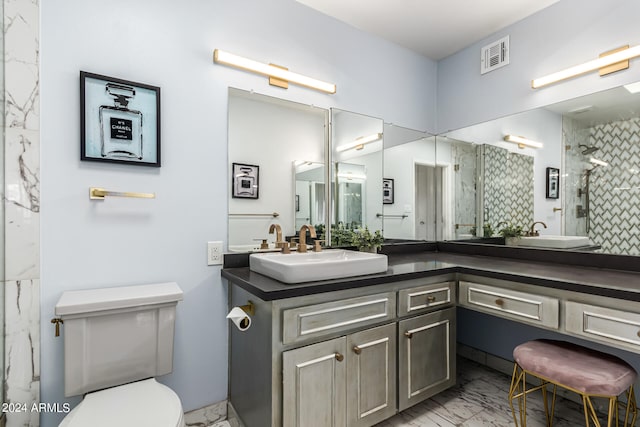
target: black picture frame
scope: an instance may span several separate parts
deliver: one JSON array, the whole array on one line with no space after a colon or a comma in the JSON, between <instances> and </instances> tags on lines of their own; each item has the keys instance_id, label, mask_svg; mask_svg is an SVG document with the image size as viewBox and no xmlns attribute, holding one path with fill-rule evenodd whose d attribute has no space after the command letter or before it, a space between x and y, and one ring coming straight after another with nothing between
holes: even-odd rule
<instances>
[{"instance_id":1,"label":"black picture frame","mask_svg":"<svg viewBox=\"0 0 640 427\"><path fill-rule=\"evenodd\" d=\"M232 198L259 199L259 166L239 163L232 163L232 175L231 179L232 185Z\"/></svg>"},{"instance_id":2,"label":"black picture frame","mask_svg":"<svg viewBox=\"0 0 640 427\"><path fill-rule=\"evenodd\" d=\"M127 164L140 166L161 167L160 87L83 71L80 71L80 123L81 127L80 156L81 161L92 161Z\"/></svg>"},{"instance_id":3,"label":"black picture frame","mask_svg":"<svg viewBox=\"0 0 640 427\"><path fill-rule=\"evenodd\" d=\"M560 175L560 171L558 168L546 167L546 199L559 199Z\"/></svg>"},{"instance_id":4,"label":"black picture frame","mask_svg":"<svg viewBox=\"0 0 640 427\"><path fill-rule=\"evenodd\" d=\"M383 194L383 204L393 204L394 202L394 179L384 178L383 179L383 184L382 188Z\"/></svg>"}]
</instances>

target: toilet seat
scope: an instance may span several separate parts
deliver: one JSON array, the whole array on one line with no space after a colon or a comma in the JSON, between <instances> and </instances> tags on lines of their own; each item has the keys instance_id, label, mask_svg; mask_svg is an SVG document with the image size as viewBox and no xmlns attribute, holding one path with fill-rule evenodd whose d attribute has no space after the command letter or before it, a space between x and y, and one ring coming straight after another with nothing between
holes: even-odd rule
<instances>
[{"instance_id":1,"label":"toilet seat","mask_svg":"<svg viewBox=\"0 0 640 427\"><path fill-rule=\"evenodd\" d=\"M80 404L73 409L63 420L59 427L138 427L143 426L166 427L184 427L183 411L180 400L173 390L152 378L87 394Z\"/></svg>"}]
</instances>

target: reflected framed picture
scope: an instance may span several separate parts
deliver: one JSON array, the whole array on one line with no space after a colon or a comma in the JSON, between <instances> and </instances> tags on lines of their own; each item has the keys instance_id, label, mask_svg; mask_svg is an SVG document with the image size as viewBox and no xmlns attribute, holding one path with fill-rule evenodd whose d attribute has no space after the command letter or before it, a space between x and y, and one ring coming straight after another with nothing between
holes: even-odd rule
<instances>
[{"instance_id":1,"label":"reflected framed picture","mask_svg":"<svg viewBox=\"0 0 640 427\"><path fill-rule=\"evenodd\" d=\"M239 163L232 163L232 197L235 198L258 199L259 195L259 166Z\"/></svg>"},{"instance_id":2,"label":"reflected framed picture","mask_svg":"<svg viewBox=\"0 0 640 427\"><path fill-rule=\"evenodd\" d=\"M80 98L81 114L80 118L81 130L80 158L84 161L97 161L156 167L161 167L160 136L160 88L146 84L80 71Z\"/></svg>"},{"instance_id":3,"label":"reflected framed picture","mask_svg":"<svg viewBox=\"0 0 640 427\"><path fill-rule=\"evenodd\" d=\"M392 179L387 178L383 178L383 204L393 204L394 202L394 180Z\"/></svg>"},{"instance_id":4,"label":"reflected framed picture","mask_svg":"<svg viewBox=\"0 0 640 427\"><path fill-rule=\"evenodd\" d=\"M559 178L560 176L558 168L546 167L546 198L551 199L559 199Z\"/></svg>"}]
</instances>

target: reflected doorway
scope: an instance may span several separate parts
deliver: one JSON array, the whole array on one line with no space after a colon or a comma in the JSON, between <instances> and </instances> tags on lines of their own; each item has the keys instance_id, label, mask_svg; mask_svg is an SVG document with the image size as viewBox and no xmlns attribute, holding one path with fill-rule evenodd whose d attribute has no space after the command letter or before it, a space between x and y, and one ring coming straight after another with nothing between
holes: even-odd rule
<instances>
[{"instance_id":1,"label":"reflected doorway","mask_svg":"<svg viewBox=\"0 0 640 427\"><path fill-rule=\"evenodd\" d=\"M444 168L440 166L415 163L415 209L416 213L415 220L416 239L433 241L442 240L442 229L443 219L444 193L443 189L444 181Z\"/></svg>"}]
</instances>

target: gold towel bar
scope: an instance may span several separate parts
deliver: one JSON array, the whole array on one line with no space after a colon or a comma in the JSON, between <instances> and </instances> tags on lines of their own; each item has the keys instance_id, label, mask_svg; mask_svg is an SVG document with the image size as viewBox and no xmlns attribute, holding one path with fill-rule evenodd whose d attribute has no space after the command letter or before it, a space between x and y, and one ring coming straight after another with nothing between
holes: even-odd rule
<instances>
[{"instance_id":1,"label":"gold towel bar","mask_svg":"<svg viewBox=\"0 0 640 427\"><path fill-rule=\"evenodd\" d=\"M251 216L268 217L272 217L276 218L279 217L279 213L275 212L271 212L273 213L267 213L263 214L257 213L229 213L229 216Z\"/></svg>"},{"instance_id":2,"label":"gold towel bar","mask_svg":"<svg viewBox=\"0 0 640 427\"><path fill-rule=\"evenodd\" d=\"M90 199L95 200L103 200L107 196L127 197L136 198L155 198L155 193L147 193L125 192L120 192L110 191L100 188L90 187Z\"/></svg>"}]
</instances>

